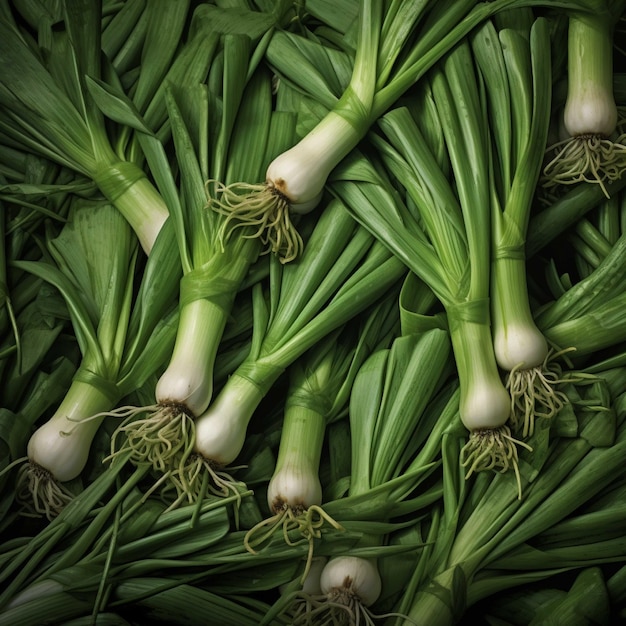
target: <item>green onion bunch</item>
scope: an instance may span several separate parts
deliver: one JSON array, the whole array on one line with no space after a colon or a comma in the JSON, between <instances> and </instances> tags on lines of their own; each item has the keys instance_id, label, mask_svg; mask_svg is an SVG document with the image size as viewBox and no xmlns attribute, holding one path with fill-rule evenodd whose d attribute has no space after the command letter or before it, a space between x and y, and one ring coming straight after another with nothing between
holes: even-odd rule
<instances>
[{"instance_id":1,"label":"green onion bunch","mask_svg":"<svg viewBox=\"0 0 626 626\"><path fill-rule=\"evenodd\" d=\"M274 143L290 139L288 119L283 131L268 139L272 116L269 74L264 71L255 72L254 43L245 35L214 32L207 26L201 31L213 39L212 58L205 80L190 87L166 83L164 97L173 141L176 169L163 158L159 162L164 192L169 201L174 239L170 243L178 252L182 269L178 290L179 319L175 344L167 368L161 373L154 390L154 401L142 406L119 407L114 414L124 419L116 434L113 456L132 450L132 462L149 464L158 472L167 473L171 466L184 465L194 443L195 420L208 406L213 396L215 360L235 299L259 253L257 241L240 237L223 246L219 240L222 217L210 208L218 193L211 181L233 176L254 176L267 160L266 151L275 150ZM193 18L207 19L199 11ZM248 149L251 140L256 150Z\"/></svg>"},{"instance_id":2,"label":"green onion bunch","mask_svg":"<svg viewBox=\"0 0 626 626\"><path fill-rule=\"evenodd\" d=\"M238 483L229 468L236 460L245 442L247 429L261 402L291 365L325 336L347 323L390 292L406 272L405 266L352 219L340 201L330 200L311 232L300 263L283 266L277 256L270 257L270 270L267 284L260 282L253 285L253 328L248 355L231 374L208 407L196 420L194 447L185 464L177 474L181 492L193 502L208 489L226 494Z\"/></svg>"}]
</instances>

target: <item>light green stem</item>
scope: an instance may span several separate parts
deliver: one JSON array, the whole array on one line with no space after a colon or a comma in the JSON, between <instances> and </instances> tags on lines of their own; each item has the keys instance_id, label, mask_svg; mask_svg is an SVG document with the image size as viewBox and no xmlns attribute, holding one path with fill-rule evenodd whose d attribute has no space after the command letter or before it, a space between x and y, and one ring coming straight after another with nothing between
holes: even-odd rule
<instances>
[{"instance_id":1,"label":"light green stem","mask_svg":"<svg viewBox=\"0 0 626 626\"><path fill-rule=\"evenodd\" d=\"M535 324L528 297L526 261L523 255L508 255L497 257L492 263L492 280L491 307L495 353L498 364L506 370L510 370L521 364L526 368L536 367L543 363L548 353L547 342Z\"/></svg>"},{"instance_id":2,"label":"light green stem","mask_svg":"<svg viewBox=\"0 0 626 626\"><path fill-rule=\"evenodd\" d=\"M138 166L130 162L123 161L114 164L104 165L93 174L93 178L101 191L126 219L136 234L144 251L149 254L151 250L163 224L169 216L169 212L161 196L157 190Z\"/></svg>"}]
</instances>

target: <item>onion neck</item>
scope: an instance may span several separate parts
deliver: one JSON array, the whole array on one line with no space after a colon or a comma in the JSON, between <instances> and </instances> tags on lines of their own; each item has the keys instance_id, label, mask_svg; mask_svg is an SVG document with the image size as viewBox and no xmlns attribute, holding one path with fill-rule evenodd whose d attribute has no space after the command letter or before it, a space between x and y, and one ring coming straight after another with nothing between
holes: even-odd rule
<instances>
[{"instance_id":1,"label":"onion neck","mask_svg":"<svg viewBox=\"0 0 626 626\"><path fill-rule=\"evenodd\" d=\"M320 578L320 588L332 601L348 605L355 596L363 606L370 606L377 601L382 590L382 581L378 569L376 560L347 555L343 555L330 559L322 571Z\"/></svg>"},{"instance_id":2,"label":"onion neck","mask_svg":"<svg viewBox=\"0 0 626 626\"><path fill-rule=\"evenodd\" d=\"M242 450L245 440L248 425L259 404L283 370L269 365L264 367L245 361L230 377L208 408L196 421L196 432L195 451L208 461L218 466L227 466L235 460Z\"/></svg>"},{"instance_id":3,"label":"onion neck","mask_svg":"<svg viewBox=\"0 0 626 626\"><path fill-rule=\"evenodd\" d=\"M328 176L341 160L356 146L367 130L359 116L347 112L362 108L354 95L348 90L335 108L331 111L308 133L294 146L274 159L267 169L266 180L268 186L286 198L293 213L306 213L314 209L320 201Z\"/></svg>"},{"instance_id":4,"label":"onion neck","mask_svg":"<svg viewBox=\"0 0 626 626\"><path fill-rule=\"evenodd\" d=\"M220 339L227 321L227 314L223 308L206 299L199 299L182 306L173 353L167 368L161 376L156 387L156 401L161 404L175 403L185 406L191 415L196 416L200 414L208 407L213 391L213 370Z\"/></svg>"},{"instance_id":5,"label":"onion neck","mask_svg":"<svg viewBox=\"0 0 626 626\"><path fill-rule=\"evenodd\" d=\"M169 214L167 207L158 191L148 179L140 167L131 162L119 161L119 162L97 167L93 175L94 181L105 196L120 212L126 219L137 236L144 251L149 255L160 231Z\"/></svg>"}]
</instances>

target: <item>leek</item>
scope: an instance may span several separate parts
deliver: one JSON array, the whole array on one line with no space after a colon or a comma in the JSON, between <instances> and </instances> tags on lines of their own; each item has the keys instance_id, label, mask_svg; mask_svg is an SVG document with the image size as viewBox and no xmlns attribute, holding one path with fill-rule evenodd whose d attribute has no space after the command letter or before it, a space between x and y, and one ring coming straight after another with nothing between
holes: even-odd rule
<instances>
[{"instance_id":1,"label":"leek","mask_svg":"<svg viewBox=\"0 0 626 626\"><path fill-rule=\"evenodd\" d=\"M256 173L263 158L271 116L269 84L262 76L255 77L247 90L239 77L246 74L252 51L248 37L226 35L221 53L215 52L216 70L224 62L223 103L211 102L205 85L195 89L165 92L180 174L181 200L176 200L176 190L171 190L173 223L183 270L179 293L179 317L176 341L168 366L160 376L155 388L155 404L141 407L119 407L114 414L126 417L115 434L122 439L113 455L132 449L132 462L147 463L160 473L166 472L177 454L184 461L194 441L194 420L207 408L213 393L213 370L218 347L236 295L258 252L254 241L238 240L222 249L217 241L220 216L206 209L211 200L205 188L209 168L219 171L226 169L225 153L228 149L234 126L257 125L257 150L249 154L248 160L229 167ZM180 105L182 97L192 112L186 121ZM209 119L209 110L224 110L216 119ZM238 116L239 105L243 97L244 103Z\"/></svg>"},{"instance_id":2,"label":"leek","mask_svg":"<svg viewBox=\"0 0 626 626\"><path fill-rule=\"evenodd\" d=\"M430 516L433 523L429 536L434 542L431 549L423 553L424 562L417 568L406 595L395 608L415 619L424 619L433 624L450 624L471 605L501 590L516 586L531 577L539 581L561 571L592 564L596 552L588 549L577 552L569 545L558 561L555 554L544 554L540 548L531 547L536 540L540 547L542 534L553 529L558 534L559 524L593 502L614 480L624 442L624 430L621 418L607 420L606 415L616 418L623 399L623 385L617 372L616 385L610 385L608 397L598 394L594 385L575 383L582 394L587 388L590 392L574 409L580 428L578 436L551 436L549 422L539 422L530 440L534 451L520 459L520 472L524 485L524 500L516 500L511 493L512 476L481 474L472 485L463 480L454 464L443 464L450 486L442 511ZM451 455L460 443L451 440ZM607 551L614 555L617 547L616 541ZM582 538L588 536L588 528L581 533ZM435 587L439 590L436 595L429 592ZM519 555L520 561L516 566L513 562ZM511 574L502 570L511 566Z\"/></svg>"},{"instance_id":3,"label":"leek","mask_svg":"<svg viewBox=\"0 0 626 626\"><path fill-rule=\"evenodd\" d=\"M371 352L385 345L394 330L397 318L393 314L394 299L389 298L364 315L360 323L338 329L319 342L289 368L289 378L277 462L267 490L267 501L271 516L260 522L248 531L244 540L246 547L254 552L275 532L281 528L286 541L290 530L296 529L309 546L306 565L301 580L306 580L313 561L314 541L321 538L322 529L326 522L338 529L337 523L324 512L319 468L327 426L342 417L346 411L350 391L359 367Z\"/></svg>"},{"instance_id":4,"label":"leek","mask_svg":"<svg viewBox=\"0 0 626 626\"><path fill-rule=\"evenodd\" d=\"M60 269L56 273L42 265L18 262L18 266L36 273L58 285L71 299L68 303L73 314L84 352L84 359L69 390L54 415L33 433L28 444L28 464L23 465L18 477L17 492L26 509L51 517L58 514L73 495L63 484L77 477L84 468L99 421L93 420L79 425L82 419L101 412L119 400L117 389L108 381L107 370L110 366L108 356L125 337L117 331L119 321L128 307L129 289L134 268L134 241L121 216L110 207L100 206L96 212L89 204L75 209L73 219L52 246L51 251L56 254L57 262L75 280L74 285L68 285ZM89 237L94 226L100 233L100 241L110 262L105 265L95 242ZM92 343L96 334L90 327L94 322L98 323L98 313L103 317L98 333L102 343ZM82 287L92 300L77 295ZM89 272L93 272L93 282L89 283Z\"/></svg>"},{"instance_id":5,"label":"leek","mask_svg":"<svg viewBox=\"0 0 626 626\"><path fill-rule=\"evenodd\" d=\"M352 464L349 489L346 496L327 503L324 509L348 529L350 520L389 520L397 516L412 514L440 498L440 492L437 488L420 491L419 486L429 478L437 462L437 456L443 431L450 426L457 413L458 396L445 387L450 370L449 363L449 340L444 329L430 327L430 330L395 338L390 348L376 349L359 368L350 395L349 416L352 434L351 445ZM383 585L376 558L363 558L355 549L352 554L334 555L321 571L320 594L311 594L304 586L295 595L298 604L291 610L299 611L302 623L306 623L305 617L342 620L346 615L355 615L358 621L376 618L374 611ZM358 548L380 551L384 538L372 533L363 535ZM442 402L450 405L442 412Z\"/></svg>"},{"instance_id":6,"label":"leek","mask_svg":"<svg viewBox=\"0 0 626 626\"><path fill-rule=\"evenodd\" d=\"M357 45L351 82L338 104L314 128L293 147L276 157L267 167L265 184L236 183L218 186L220 200L214 204L216 209L227 216L221 234L226 241L234 229L247 225L255 229L255 233L243 237L258 237L266 247L285 263L296 259L302 251L303 241L292 223L292 215L310 213L320 202L328 175L336 165L360 140L368 128L364 121L370 116L375 87L375 75L370 68L376 64L382 14L381 4L368 0L362 0L359 13L359 40Z\"/></svg>"},{"instance_id":7,"label":"leek","mask_svg":"<svg viewBox=\"0 0 626 626\"><path fill-rule=\"evenodd\" d=\"M104 195L125 217L137 235L144 250L149 254L157 235L169 213L160 194L139 166L117 155L108 137L104 119L87 90L85 74L97 79L100 73L100 17L97 4L86 2L81 5L64 6L63 19L65 44L60 43L49 52L49 70L16 27L5 17L0 20L0 58L5 69L0 80L0 106L3 114L0 131L21 145L63 165L94 181ZM77 66L79 74L63 79L55 73L68 64Z\"/></svg>"},{"instance_id":8,"label":"leek","mask_svg":"<svg viewBox=\"0 0 626 626\"><path fill-rule=\"evenodd\" d=\"M563 113L564 139L548 147L549 161L543 171L544 186L549 187L586 182L599 185L608 197L607 183L620 179L626 163L626 135L618 133L618 112L613 90L613 32L623 4L607 2L605 6L592 13L572 12L569 17L569 26L567 36L567 96Z\"/></svg>"},{"instance_id":9,"label":"leek","mask_svg":"<svg viewBox=\"0 0 626 626\"><path fill-rule=\"evenodd\" d=\"M176 258L157 241L154 259L148 266L159 264L161 275L156 278L148 268L133 308L133 290L135 279L136 240L120 214L112 206L99 204L95 211L93 204L83 201L75 204L71 219L58 237L50 242L50 250L57 267L44 261L14 261L15 266L39 276L59 289L66 301L83 357L71 386L52 417L44 423L32 434L28 448L29 464L23 465L18 478L18 492L26 509L51 517L56 516L74 495L67 485L81 474L87 460L92 439L109 410L162 364L163 354L171 347L172 301L156 293L177 271Z\"/></svg>"},{"instance_id":10,"label":"leek","mask_svg":"<svg viewBox=\"0 0 626 626\"><path fill-rule=\"evenodd\" d=\"M460 416L471 434L461 456L468 476L483 469L517 470L517 443L509 431L510 398L500 378L490 329L490 204L488 131L481 123L483 119L469 44L465 40L450 54L432 75L432 95L440 116L456 182L454 187L446 175L447 165L438 163L408 109L401 107L385 115L379 122L389 140L373 136L372 141L381 153L384 165L406 194L406 202L386 178L365 158L356 158L338 173L332 184L334 192L342 197L354 215L430 287L445 308L461 387ZM465 166L468 162L475 164L470 173Z\"/></svg>"},{"instance_id":11,"label":"leek","mask_svg":"<svg viewBox=\"0 0 626 626\"><path fill-rule=\"evenodd\" d=\"M494 349L498 364L506 374L506 386L511 396L510 420L513 430L525 437L532 433L535 417L552 418L567 400L557 388L562 379L561 367L555 362L556 356L533 319L527 290L525 244L530 212L541 165L536 156L545 150L550 114L550 93L551 85L549 32L544 22L537 22L526 27L520 25L526 13L521 10L509 16L509 21L515 20L518 28L497 28L488 21L472 39L473 50L488 91L488 113L492 120L494 144L493 174L494 178L492 232L491 302Z\"/></svg>"},{"instance_id":12,"label":"leek","mask_svg":"<svg viewBox=\"0 0 626 626\"><path fill-rule=\"evenodd\" d=\"M286 263L298 257L302 243L290 219L289 208L296 214L311 211L320 200L328 176L347 154L359 144L375 121L387 110L445 54L475 27L490 16L510 7L542 4L532 0L525 2L506 0L501 2L477 3L470 0L447 5L431 2L405 4L393 1L380 16L376 4L364 0L356 12L358 17L357 42L350 80L343 88L339 98L321 80L321 89L313 94L326 109L318 123L304 135L300 142L269 166L266 183L259 185L244 183L233 186L220 209L236 222L225 236L240 224L252 224L258 228L257 234L271 251L277 253ZM280 73L283 66L296 75L288 77L310 93L312 85L319 86L317 82L310 82L311 73L317 80L320 70L316 66L304 73L299 59L302 55L302 45L295 43L293 53L273 55L271 44L268 53L271 63ZM590 3L582 2L563 6L579 6L582 11L588 11ZM312 175L310 162L316 163Z\"/></svg>"}]
</instances>

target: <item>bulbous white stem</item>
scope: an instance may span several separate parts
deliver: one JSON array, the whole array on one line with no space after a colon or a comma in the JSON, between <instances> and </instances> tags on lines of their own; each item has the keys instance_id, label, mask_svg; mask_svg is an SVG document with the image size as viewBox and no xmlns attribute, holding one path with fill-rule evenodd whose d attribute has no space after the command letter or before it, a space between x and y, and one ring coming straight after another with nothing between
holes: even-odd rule
<instances>
[{"instance_id":1,"label":"bulbous white stem","mask_svg":"<svg viewBox=\"0 0 626 626\"><path fill-rule=\"evenodd\" d=\"M528 298L526 275L526 265L523 258L498 258L493 265L492 306L493 338L495 355L498 365L507 372L521 366L524 370L540 366L545 360L549 351L547 340L535 324Z\"/></svg>"},{"instance_id":2,"label":"bulbous white stem","mask_svg":"<svg viewBox=\"0 0 626 626\"><path fill-rule=\"evenodd\" d=\"M306 135L297 144L274 159L270 164L266 172L266 182L288 199L291 212L302 214L309 212L315 208L321 199L328 176L338 163L356 144L361 137L354 127L343 117L331 111Z\"/></svg>"},{"instance_id":3,"label":"bulbous white stem","mask_svg":"<svg viewBox=\"0 0 626 626\"><path fill-rule=\"evenodd\" d=\"M287 402L282 429L276 468L268 486L267 499L270 509L276 512L286 505L293 510L305 510L314 505L320 505L322 501L322 489L318 474L326 424L324 415L313 408Z\"/></svg>"},{"instance_id":4,"label":"bulbous white stem","mask_svg":"<svg viewBox=\"0 0 626 626\"><path fill-rule=\"evenodd\" d=\"M524 369L529 369L540 366L544 362L549 350L548 344L543 334L538 330L534 324L510 323L505 326L499 327L494 335L494 345L497 362L503 369L510 371L519 365Z\"/></svg>"},{"instance_id":5,"label":"bulbous white stem","mask_svg":"<svg viewBox=\"0 0 626 626\"><path fill-rule=\"evenodd\" d=\"M491 430L496 429L506 424L510 414L510 397L505 388L501 384L494 381L475 381L465 392L461 391L461 397L459 413L462 421L468 430Z\"/></svg>"},{"instance_id":6,"label":"bulbous white stem","mask_svg":"<svg viewBox=\"0 0 626 626\"><path fill-rule=\"evenodd\" d=\"M186 304L181 310L176 340L171 359L166 369L157 383L155 393L157 402L161 404L173 403L185 406L191 415L198 416L208 407L213 393L213 369L219 342L225 322L226 315L222 309L206 299L199 299Z\"/></svg>"},{"instance_id":7,"label":"bulbous white stem","mask_svg":"<svg viewBox=\"0 0 626 626\"><path fill-rule=\"evenodd\" d=\"M370 606L379 598L382 588L382 582L375 561L353 556L342 556L331 559L323 568L320 580L320 586L323 593L327 595L339 595L343 593L358 597L363 606Z\"/></svg>"},{"instance_id":8,"label":"bulbous white stem","mask_svg":"<svg viewBox=\"0 0 626 626\"><path fill-rule=\"evenodd\" d=\"M613 43L610 21L605 16L576 14L569 18L568 47L568 91L564 114L564 124L567 131L572 137L583 135L598 135L609 138L614 132L617 124L618 114L613 91L612 47Z\"/></svg>"},{"instance_id":9,"label":"bulbous white stem","mask_svg":"<svg viewBox=\"0 0 626 626\"><path fill-rule=\"evenodd\" d=\"M571 137L590 135L596 135L609 138L615 130L618 117L617 107L613 99L613 93L604 89L599 89L595 84L585 84L580 91L576 99L569 99L564 109L564 126Z\"/></svg>"},{"instance_id":10,"label":"bulbous white stem","mask_svg":"<svg viewBox=\"0 0 626 626\"><path fill-rule=\"evenodd\" d=\"M83 470L87 461L92 441L104 417L85 419L111 409L111 400L92 386L80 381L73 381L64 399L53 416L35 431L28 442L27 453L29 460L50 472L57 481L64 482L76 478Z\"/></svg>"},{"instance_id":11,"label":"bulbous white stem","mask_svg":"<svg viewBox=\"0 0 626 626\"><path fill-rule=\"evenodd\" d=\"M459 413L461 420L469 431L497 429L505 424L510 416L510 397L500 378L495 357L490 328L488 324L460 321L451 330L451 338L460 382L460 398Z\"/></svg>"},{"instance_id":12,"label":"bulbous white stem","mask_svg":"<svg viewBox=\"0 0 626 626\"><path fill-rule=\"evenodd\" d=\"M263 397L261 390L249 380L233 374L208 408L196 421L195 451L200 454L206 459L219 465L226 466L233 462L240 453L244 443L249 422L253 414Z\"/></svg>"},{"instance_id":13,"label":"bulbous white stem","mask_svg":"<svg viewBox=\"0 0 626 626\"><path fill-rule=\"evenodd\" d=\"M297 463L285 463L281 469L273 475L268 486L267 498L268 504L272 510L276 509L284 504L294 510L305 510L314 505L320 505L322 501L322 488L315 469L296 462Z\"/></svg>"}]
</instances>

